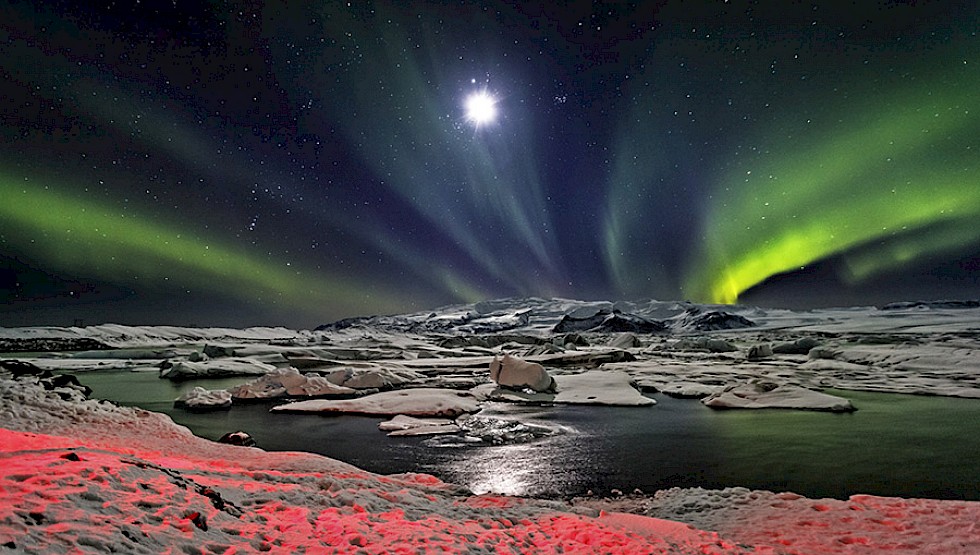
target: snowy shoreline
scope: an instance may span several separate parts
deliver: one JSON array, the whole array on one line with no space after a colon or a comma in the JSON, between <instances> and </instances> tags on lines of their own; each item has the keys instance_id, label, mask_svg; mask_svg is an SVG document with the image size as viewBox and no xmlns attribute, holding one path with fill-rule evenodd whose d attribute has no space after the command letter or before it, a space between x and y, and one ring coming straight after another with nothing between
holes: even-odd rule
<instances>
[{"instance_id":1,"label":"snowy shoreline","mask_svg":"<svg viewBox=\"0 0 980 555\"><path fill-rule=\"evenodd\" d=\"M0 546L26 553L94 553L112 550L129 553L229 553L318 551L384 553L443 548L454 553L799 553L966 553L980 548L980 502L854 496L849 500L812 500L792 494L750 491L743 488L668 490L649 497L577 500L571 503L490 495L476 496L430 476L414 474L378 476L325 457L303 453L269 453L256 448L230 446L198 438L163 415L89 399L71 386L45 390L34 376L15 379L0 372L0 455L4 462L0 479ZM655 513L675 520L640 516Z\"/></svg>"}]
</instances>

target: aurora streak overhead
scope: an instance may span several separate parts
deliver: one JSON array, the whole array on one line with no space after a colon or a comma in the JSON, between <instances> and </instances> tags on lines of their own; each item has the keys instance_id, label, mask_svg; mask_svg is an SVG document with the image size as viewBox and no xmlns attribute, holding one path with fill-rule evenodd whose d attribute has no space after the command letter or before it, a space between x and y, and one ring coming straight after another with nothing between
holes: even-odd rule
<instances>
[{"instance_id":1,"label":"aurora streak overhead","mask_svg":"<svg viewBox=\"0 0 980 555\"><path fill-rule=\"evenodd\" d=\"M309 326L346 316L405 311L506 296L682 300L802 307L980 296L980 38L980 6L785 4L668 1L655 3L356 3L177 4L168 1L92 8L65 3L12 2L0 9L3 85L0 163L0 326L97 322ZM483 93L495 115L479 122L467 100Z\"/></svg>"}]
</instances>

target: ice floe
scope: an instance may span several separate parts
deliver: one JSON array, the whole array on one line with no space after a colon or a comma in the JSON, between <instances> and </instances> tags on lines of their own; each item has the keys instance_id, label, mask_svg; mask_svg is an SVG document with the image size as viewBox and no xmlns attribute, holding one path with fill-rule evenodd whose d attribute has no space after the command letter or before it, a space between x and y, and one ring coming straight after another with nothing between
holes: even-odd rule
<instances>
[{"instance_id":1,"label":"ice floe","mask_svg":"<svg viewBox=\"0 0 980 555\"><path fill-rule=\"evenodd\" d=\"M480 405L477 399L467 392L444 389L428 388L413 388L376 393L354 399L340 400L309 400L290 403L274 407L271 411L280 412L338 413L381 415L399 415L445 417L454 418L462 414L480 411Z\"/></svg>"},{"instance_id":2,"label":"ice floe","mask_svg":"<svg viewBox=\"0 0 980 555\"><path fill-rule=\"evenodd\" d=\"M166 362L160 372L160 377L174 381L179 381L203 378L262 375L275 371L276 366L252 359L228 359L218 359L195 362L189 360L172 362Z\"/></svg>"},{"instance_id":3,"label":"ice floe","mask_svg":"<svg viewBox=\"0 0 980 555\"><path fill-rule=\"evenodd\" d=\"M179 397L175 400L175 405L192 410L216 410L227 409L232 406L232 393L226 390L210 390L200 387L195 387Z\"/></svg>"},{"instance_id":4,"label":"ice floe","mask_svg":"<svg viewBox=\"0 0 980 555\"><path fill-rule=\"evenodd\" d=\"M752 409L773 408L811 410L835 412L850 412L856 410L848 399L808 389L794 385L763 380L754 380L748 383L732 385L721 391L703 398L701 402L708 407L720 409Z\"/></svg>"},{"instance_id":5,"label":"ice floe","mask_svg":"<svg viewBox=\"0 0 980 555\"><path fill-rule=\"evenodd\" d=\"M510 355L506 355L501 358L496 357L491 361L489 371L490 378L500 386L515 389L530 389L536 392L547 392L555 389L555 382L541 364L525 361Z\"/></svg>"},{"instance_id":6,"label":"ice floe","mask_svg":"<svg viewBox=\"0 0 980 555\"><path fill-rule=\"evenodd\" d=\"M538 392L530 389L520 390L498 387L493 384L486 384L473 389L474 396L500 401L542 403L555 403L626 406L643 406L656 404L655 400L643 395L632 385L631 378L625 372L606 370L594 370L575 374L557 374L553 376L556 384L554 392Z\"/></svg>"}]
</instances>

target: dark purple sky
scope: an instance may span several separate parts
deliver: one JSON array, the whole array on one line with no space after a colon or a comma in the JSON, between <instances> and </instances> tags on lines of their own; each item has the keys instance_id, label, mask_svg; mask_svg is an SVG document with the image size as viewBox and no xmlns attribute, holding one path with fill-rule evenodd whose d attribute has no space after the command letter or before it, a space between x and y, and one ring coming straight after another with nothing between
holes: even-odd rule
<instances>
[{"instance_id":1,"label":"dark purple sky","mask_svg":"<svg viewBox=\"0 0 980 555\"><path fill-rule=\"evenodd\" d=\"M143 323L311 326L345 316L422 310L446 304L507 296L625 299L651 298L793 306L868 304L907 299L979 297L980 215L980 8L973 3L782 2L496 3L184 2L165 1L88 7L76 2L10 2L0 9L0 134L0 325ZM466 116L466 98L480 91L493 96L498 117L478 127Z\"/></svg>"}]
</instances>

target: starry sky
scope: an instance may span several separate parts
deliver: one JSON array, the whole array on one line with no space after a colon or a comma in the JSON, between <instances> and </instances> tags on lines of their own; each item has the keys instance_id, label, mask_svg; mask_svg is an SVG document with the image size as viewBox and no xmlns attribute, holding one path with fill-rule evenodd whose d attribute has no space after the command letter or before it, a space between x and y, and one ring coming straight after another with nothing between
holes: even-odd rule
<instances>
[{"instance_id":1,"label":"starry sky","mask_svg":"<svg viewBox=\"0 0 980 555\"><path fill-rule=\"evenodd\" d=\"M0 325L147 324L307 327L349 316L425 310L447 304L510 296L683 300L800 308L980 296L980 4L973 2L558 2L196 2L169 0L120 2L90 7L72 1L8 2L0 10ZM484 94L496 114L485 122L467 111L471 95Z\"/></svg>"}]
</instances>

